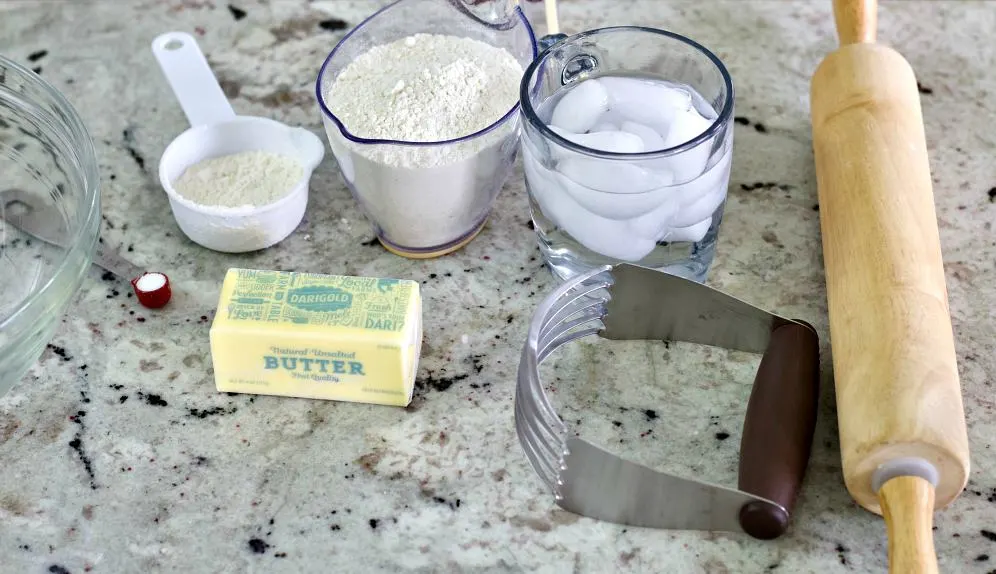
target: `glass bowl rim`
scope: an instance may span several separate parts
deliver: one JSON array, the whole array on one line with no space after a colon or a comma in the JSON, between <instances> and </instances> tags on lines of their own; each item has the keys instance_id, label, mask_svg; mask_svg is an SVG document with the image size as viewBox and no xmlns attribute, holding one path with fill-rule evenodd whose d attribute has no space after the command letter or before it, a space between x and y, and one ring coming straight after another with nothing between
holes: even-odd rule
<instances>
[{"instance_id":1,"label":"glass bowl rim","mask_svg":"<svg viewBox=\"0 0 996 574\"><path fill-rule=\"evenodd\" d=\"M423 147L453 144L468 141L491 132L512 118L520 108L519 100L501 117L493 123L471 134L452 139L436 141L416 141L364 138L351 133L344 124L327 106L322 90L322 82L329 64L338 51L353 35L379 17L407 0L396 0L373 13L344 35L330 52L324 61L317 77L315 91L317 101L324 116L335 124L343 136L354 143L373 145L382 144ZM518 4L513 11L525 27L530 40L532 55L531 61L535 61L538 53L535 35L531 25ZM466 16L486 26L496 27L465 10L458 8ZM451 6L455 2L450 0Z\"/></svg>"},{"instance_id":2,"label":"glass bowl rim","mask_svg":"<svg viewBox=\"0 0 996 574\"><path fill-rule=\"evenodd\" d=\"M604 159L649 159L673 156L694 148L711 138L730 122L733 113L735 96L732 78L724 64L712 51L695 41L683 35L658 28L630 25L597 28L579 33L562 40L548 47L536 57L525 71L520 86L520 104L525 121L546 137L562 147L581 154ZM727 98L710 127L694 138L673 147L635 153L613 152L590 148L571 141L561 136L548 127L538 116L529 97L529 85L538 68L544 64L551 53L564 43L577 41L585 38L615 32L643 32L663 36L687 45L706 56L720 72L727 91Z\"/></svg>"},{"instance_id":3,"label":"glass bowl rim","mask_svg":"<svg viewBox=\"0 0 996 574\"><path fill-rule=\"evenodd\" d=\"M85 211L82 223L77 227L72 235L66 238L60 260L47 280L21 301L17 305L6 317L0 317L0 332L30 309L35 306L52 287L60 277L64 276L70 261L75 260L79 250L90 250L86 243L95 243L99 234L99 197L100 181L96 155L92 140L77 111L61 92L45 79L12 60L0 55L0 65L19 74L25 82L40 89L53 100L56 107L64 114L66 123L59 117L54 127L56 131L66 130L71 141L66 142L77 149L74 161L78 165L83 185L83 200L79 208ZM84 237L92 228L95 232L93 241L84 241ZM87 258L87 268L92 261L92 256ZM34 104L31 99L27 99L28 104Z\"/></svg>"}]
</instances>

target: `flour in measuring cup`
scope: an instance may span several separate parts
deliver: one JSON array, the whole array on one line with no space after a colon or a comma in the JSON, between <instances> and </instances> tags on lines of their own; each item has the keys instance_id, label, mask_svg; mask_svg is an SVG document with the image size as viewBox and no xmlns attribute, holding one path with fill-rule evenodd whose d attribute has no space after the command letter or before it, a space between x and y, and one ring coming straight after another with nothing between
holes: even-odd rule
<instances>
[{"instance_id":1,"label":"flour in measuring cup","mask_svg":"<svg viewBox=\"0 0 996 574\"><path fill-rule=\"evenodd\" d=\"M431 144L468 136L494 125L516 106L523 65L507 50L481 41L449 35L417 34L369 49L346 66L334 80L322 86L322 100L350 134L363 138ZM490 131L459 143L429 145L365 144L347 139L333 122L325 121L330 144L345 177L375 224L386 239L406 248L433 248L458 239L483 221L512 161L518 130L518 118L514 116Z\"/></svg>"},{"instance_id":2,"label":"flour in measuring cup","mask_svg":"<svg viewBox=\"0 0 996 574\"><path fill-rule=\"evenodd\" d=\"M262 206L272 203L286 195L294 188L304 175L304 169L295 158L263 151L251 151L238 153L204 160L186 169L174 184L174 189L180 196L199 205L221 207Z\"/></svg>"}]
</instances>

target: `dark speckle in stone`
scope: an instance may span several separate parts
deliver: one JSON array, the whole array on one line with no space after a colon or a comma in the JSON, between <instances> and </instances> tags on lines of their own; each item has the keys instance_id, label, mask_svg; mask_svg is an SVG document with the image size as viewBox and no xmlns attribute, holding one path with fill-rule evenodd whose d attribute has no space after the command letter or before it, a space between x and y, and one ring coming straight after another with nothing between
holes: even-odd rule
<instances>
[{"instance_id":1,"label":"dark speckle in stone","mask_svg":"<svg viewBox=\"0 0 996 574\"><path fill-rule=\"evenodd\" d=\"M757 182L747 185L741 183L741 189L746 191L750 191L760 189L772 189L777 188L782 190L786 190L786 187L775 182Z\"/></svg>"},{"instance_id":2,"label":"dark speckle in stone","mask_svg":"<svg viewBox=\"0 0 996 574\"><path fill-rule=\"evenodd\" d=\"M121 395L119 398L119 403L123 403L127 401L129 397L127 396L129 395Z\"/></svg>"},{"instance_id":3,"label":"dark speckle in stone","mask_svg":"<svg viewBox=\"0 0 996 574\"><path fill-rule=\"evenodd\" d=\"M53 574L70 574L70 571L61 565L54 564L49 566L48 571Z\"/></svg>"},{"instance_id":4,"label":"dark speckle in stone","mask_svg":"<svg viewBox=\"0 0 996 574\"><path fill-rule=\"evenodd\" d=\"M110 271L106 271L101 275L101 279L105 281L111 281L115 280L116 276L111 272Z\"/></svg>"},{"instance_id":5,"label":"dark speckle in stone","mask_svg":"<svg viewBox=\"0 0 996 574\"><path fill-rule=\"evenodd\" d=\"M741 125L748 125L750 124L750 120L746 117L741 116L737 116L734 118L734 122Z\"/></svg>"},{"instance_id":6,"label":"dark speckle in stone","mask_svg":"<svg viewBox=\"0 0 996 574\"><path fill-rule=\"evenodd\" d=\"M996 542L996 532L993 532L985 529L981 529L980 533L983 537L993 542Z\"/></svg>"},{"instance_id":7,"label":"dark speckle in stone","mask_svg":"<svg viewBox=\"0 0 996 574\"><path fill-rule=\"evenodd\" d=\"M69 361L73 358L67 354L65 348L56 345L48 344L47 347L50 350L56 355L60 357L64 361Z\"/></svg>"},{"instance_id":8,"label":"dark speckle in stone","mask_svg":"<svg viewBox=\"0 0 996 574\"><path fill-rule=\"evenodd\" d=\"M32 71L36 74L40 75L42 72L42 68L41 66L37 66L32 68Z\"/></svg>"},{"instance_id":9,"label":"dark speckle in stone","mask_svg":"<svg viewBox=\"0 0 996 574\"><path fill-rule=\"evenodd\" d=\"M846 547L839 543L835 547L835 549L838 554L838 559L842 565L847 565L848 563L847 557L844 555L849 551Z\"/></svg>"},{"instance_id":10,"label":"dark speckle in stone","mask_svg":"<svg viewBox=\"0 0 996 574\"><path fill-rule=\"evenodd\" d=\"M812 206L812 210L818 212L819 210L819 204L817 203Z\"/></svg>"},{"instance_id":11,"label":"dark speckle in stone","mask_svg":"<svg viewBox=\"0 0 996 574\"><path fill-rule=\"evenodd\" d=\"M726 439L730 437L729 433L723 432L718 432L714 435L716 439L721 441Z\"/></svg>"},{"instance_id":12,"label":"dark speckle in stone","mask_svg":"<svg viewBox=\"0 0 996 574\"><path fill-rule=\"evenodd\" d=\"M372 518L370 519L369 519L368 523L371 529L376 529L378 526L380 521L378 519Z\"/></svg>"},{"instance_id":13,"label":"dark speckle in stone","mask_svg":"<svg viewBox=\"0 0 996 574\"><path fill-rule=\"evenodd\" d=\"M427 387L439 391L445 391L451 387L454 383L468 378L467 374L456 375L451 377L445 377L437 378L432 371L428 371L426 376L416 381L416 385L423 388Z\"/></svg>"},{"instance_id":14,"label":"dark speckle in stone","mask_svg":"<svg viewBox=\"0 0 996 574\"><path fill-rule=\"evenodd\" d=\"M774 231L770 230L765 230L761 235L763 241L777 248L782 248L785 246L780 241Z\"/></svg>"},{"instance_id":15,"label":"dark speckle in stone","mask_svg":"<svg viewBox=\"0 0 996 574\"><path fill-rule=\"evenodd\" d=\"M198 409L194 408L188 409L189 416L200 419L204 419L210 416L232 414L237 411L237 407L232 407L228 409L218 406L206 409Z\"/></svg>"},{"instance_id":16,"label":"dark speckle in stone","mask_svg":"<svg viewBox=\"0 0 996 574\"><path fill-rule=\"evenodd\" d=\"M343 30L348 27L348 23L342 19L334 18L329 18L319 22L319 27L324 30L331 31Z\"/></svg>"},{"instance_id":17,"label":"dark speckle in stone","mask_svg":"<svg viewBox=\"0 0 996 574\"><path fill-rule=\"evenodd\" d=\"M987 191L989 200L992 203L996 203L996 187L992 187L988 192Z\"/></svg>"},{"instance_id":18,"label":"dark speckle in stone","mask_svg":"<svg viewBox=\"0 0 996 574\"><path fill-rule=\"evenodd\" d=\"M148 405L164 407L168 405L168 402L163 399L159 394L155 394L140 395Z\"/></svg>"},{"instance_id":19,"label":"dark speckle in stone","mask_svg":"<svg viewBox=\"0 0 996 574\"><path fill-rule=\"evenodd\" d=\"M26 58L31 62L37 62L48 54L48 51L44 49L30 53Z\"/></svg>"},{"instance_id":20,"label":"dark speckle in stone","mask_svg":"<svg viewBox=\"0 0 996 574\"><path fill-rule=\"evenodd\" d=\"M755 130L759 133L767 133L767 129L765 125L760 123L755 123L754 126Z\"/></svg>"},{"instance_id":21,"label":"dark speckle in stone","mask_svg":"<svg viewBox=\"0 0 996 574\"><path fill-rule=\"evenodd\" d=\"M655 410L649 409L645 409L644 413L648 421L656 419L658 416Z\"/></svg>"},{"instance_id":22,"label":"dark speckle in stone","mask_svg":"<svg viewBox=\"0 0 996 574\"><path fill-rule=\"evenodd\" d=\"M917 82L917 86L919 93L925 95L929 95L933 94L933 90L930 88L921 84L920 82Z\"/></svg>"},{"instance_id":23,"label":"dark speckle in stone","mask_svg":"<svg viewBox=\"0 0 996 574\"><path fill-rule=\"evenodd\" d=\"M616 427L620 427L624 424L620 421L616 420L611 423Z\"/></svg>"},{"instance_id":24,"label":"dark speckle in stone","mask_svg":"<svg viewBox=\"0 0 996 574\"><path fill-rule=\"evenodd\" d=\"M89 484L92 490L96 490L95 474L93 468L91 460L84 450L82 440L83 423L82 418L86 414L82 411L79 412L83 414L79 414L73 421L80 425L80 430L76 433L74 437L68 444L76 453L84 467L84 469L89 478Z\"/></svg>"},{"instance_id":25,"label":"dark speckle in stone","mask_svg":"<svg viewBox=\"0 0 996 574\"><path fill-rule=\"evenodd\" d=\"M247 13L245 10L239 8L229 4L228 9L232 15L235 20L237 21L241 20L246 17Z\"/></svg>"},{"instance_id":26,"label":"dark speckle in stone","mask_svg":"<svg viewBox=\"0 0 996 574\"><path fill-rule=\"evenodd\" d=\"M145 167L145 159L134 146L134 136L131 129L124 129L123 134L124 146L126 150L138 167L139 169L144 171Z\"/></svg>"},{"instance_id":27,"label":"dark speckle in stone","mask_svg":"<svg viewBox=\"0 0 996 574\"><path fill-rule=\"evenodd\" d=\"M248 541L248 545L251 551L256 554L262 554L266 552L269 546L266 542L261 539L257 538L253 538Z\"/></svg>"}]
</instances>

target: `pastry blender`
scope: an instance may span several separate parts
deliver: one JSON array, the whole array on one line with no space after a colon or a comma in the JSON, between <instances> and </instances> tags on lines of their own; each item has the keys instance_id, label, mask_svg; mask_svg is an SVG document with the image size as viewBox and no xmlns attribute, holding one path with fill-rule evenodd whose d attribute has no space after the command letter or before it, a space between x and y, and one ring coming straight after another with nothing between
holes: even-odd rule
<instances>
[{"instance_id":1,"label":"pastry blender","mask_svg":"<svg viewBox=\"0 0 996 574\"><path fill-rule=\"evenodd\" d=\"M782 318L695 281L629 264L600 267L562 284L540 304L532 320L519 365L514 417L518 436L532 466L554 494L556 503L565 510L588 517L632 526L673 529L742 532L759 539L773 539L785 533L808 462L816 418L819 380L819 343L815 330L804 322ZM734 489L661 472L633 463L576 436L555 412L540 381L538 367L554 350L575 339L596 334L604 339L681 341L763 354L747 406L741 444L738 487Z\"/></svg>"}]
</instances>

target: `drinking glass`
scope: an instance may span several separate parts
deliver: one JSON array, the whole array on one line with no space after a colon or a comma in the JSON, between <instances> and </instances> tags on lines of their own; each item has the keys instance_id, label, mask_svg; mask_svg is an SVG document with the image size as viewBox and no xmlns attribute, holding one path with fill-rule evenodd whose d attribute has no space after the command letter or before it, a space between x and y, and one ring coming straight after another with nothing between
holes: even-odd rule
<instances>
[{"instance_id":1,"label":"drinking glass","mask_svg":"<svg viewBox=\"0 0 996 574\"><path fill-rule=\"evenodd\" d=\"M542 254L555 275L565 280L602 265L629 262L704 282L712 262L727 195L732 154L734 87L726 67L712 52L692 40L665 30L633 26L596 29L573 36L543 51L525 72L520 91L520 107L524 119L521 149L532 218ZM584 137L566 136L549 126L555 106L565 94L594 79L601 85L626 85L609 78L631 78L650 91L615 92L609 108L618 123L627 120L626 115L662 109L668 103L656 98L658 85L668 87L671 94L682 94L694 108L704 130L685 141L661 137L666 146L635 153L599 150L577 143Z\"/></svg>"}]
</instances>

